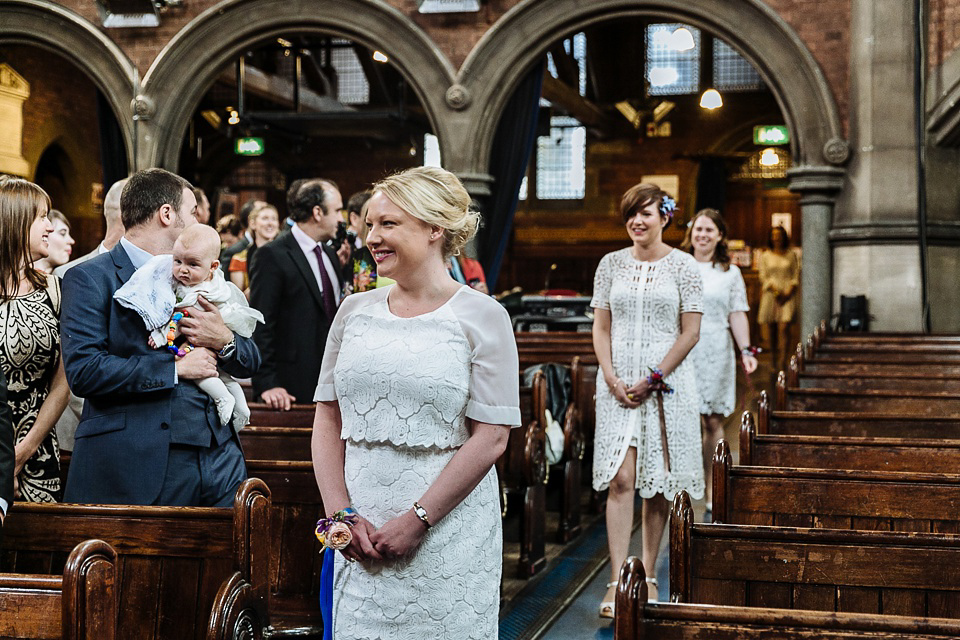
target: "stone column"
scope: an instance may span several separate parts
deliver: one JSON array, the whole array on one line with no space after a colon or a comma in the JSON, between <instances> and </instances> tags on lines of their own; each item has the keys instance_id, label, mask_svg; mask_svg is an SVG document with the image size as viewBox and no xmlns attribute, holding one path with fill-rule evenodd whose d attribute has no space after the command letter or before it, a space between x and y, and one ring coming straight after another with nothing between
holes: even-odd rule
<instances>
[{"instance_id":1,"label":"stone column","mask_svg":"<svg viewBox=\"0 0 960 640\"><path fill-rule=\"evenodd\" d=\"M830 237L833 244L833 298L836 306L840 295L866 294L872 319L870 329L884 331L918 331L922 329L921 312L920 263L917 205L917 147L915 133L913 3L902 0L851 0L851 92L850 133L853 156L849 166L848 181L838 203Z\"/></svg>"},{"instance_id":2,"label":"stone column","mask_svg":"<svg viewBox=\"0 0 960 640\"><path fill-rule=\"evenodd\" d=\"M810 334L823 319L829 319L831 315L831 280L832 264L829 237L835 200L844 183L845 169L827 166L798 166L788 171L789 185L790 190L799 193L802 221L802 236L803 258L801 286L801 339Z\"/></svg>"}]
</instances>

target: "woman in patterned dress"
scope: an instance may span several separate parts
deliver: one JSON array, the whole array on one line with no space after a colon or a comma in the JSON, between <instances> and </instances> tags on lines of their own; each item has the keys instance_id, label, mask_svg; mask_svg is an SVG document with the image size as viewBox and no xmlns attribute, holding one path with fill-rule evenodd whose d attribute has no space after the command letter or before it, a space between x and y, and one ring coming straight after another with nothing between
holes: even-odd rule
<instances>
[{"instance_id":1,"label":"woman in patterned dress","mask_svg":"<svg viewBox=\"0 0 960 640\"><path fill-rule=\"evenodd\" d=\"M702 308L702 280L693 257L662 242L662 230L669 225L675 204L657 185L641 183L626 191L621 202L621 215L633 246L605 255L597 268L591 305L595 310L593 341L601 372L597 379L596 424L592 486L598 491L609 488L606 515L612 579L599 611L601 617L613 617L613 602L620 566L627 557L633 517L634 490L638 490L642 498L642 559L651 599L658 597L655 570L659 547L673 497L681 488L697 499L703 495L704 483L700 450L699 401L693 369L686 357L698 340ZM673 393L654 391L649 376L658 369ZM661 419L665 423L669 469L665 463Z\"/></svg>"},{"instance_id":2,"label":"woman in patterned dress","mask_svg":"<svg viewBox=\"0 0 960 640\"><path fill-rule=\"evenodd\" d=\"M478 227L478 215L469 211L470 196L453 173L422 166L391 176L374 186L367 213L367 242L380 274L396 281L394 285L348 296L343 301L330 330L315 398L317 405L312 444L315 473L328 515L351 506L360 516L351 544L338 556L334 592L334 637L343 640L489 640L497 638L502 550L502 537L498 483L494 464L506 448L510 428L519 425L519 358L508 314L496 301L450 278L444 260L459 252Z\"/></svg>"},{"instance_id":3,"label":"woman in patterned dress","mask_svg":"<svg viewBox=\"0 0 960 640\"><path fill-rule=\"evenodd\" d=\"M6 178L0 181L0 364L8 382L8 401L13 417L15 440L15 472L20 499L36 502L57 502L61 495L58 442L53 427L66 406L69 392L60 356L60 332L59 328L60 290L59 278L39 272L31 265L48 254L48 237L54 230L47 217L50 206L49 197L40 187L24 179Z\"/></svg>"},{"instance_id":4,"label":"woman in patterned dress","mask_svg":"<svg viewBox=\"0 0 960 640\"><path fill-rule=\"evenodd\" d=\"M712 457L717 444L722 437L724 418L733 413L736 402L736 368L733 339L735 338L745 372L748 376L756 370L758 363L750 344L750 330L747 315L749 308L744 281L738 267L731 264L726 241L727 227L719 211L708 208L698 212L690 224L682 248L692 254L696 260L704 282L704 312L701 324L700 339L690 355L695 365L696 377L701 399L700 410L703 432L703 456L705 472L707 509L712 511Z\"/></svg>"}]
</instances>

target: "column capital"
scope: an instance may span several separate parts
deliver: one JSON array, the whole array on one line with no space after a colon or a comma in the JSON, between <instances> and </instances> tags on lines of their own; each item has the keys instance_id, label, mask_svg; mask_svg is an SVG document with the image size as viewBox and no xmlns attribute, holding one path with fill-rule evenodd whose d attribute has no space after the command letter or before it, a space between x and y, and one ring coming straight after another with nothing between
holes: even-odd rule
<instances>
[{"instance_id":1,"label":"column capital","mask_svg":"<svg viewBox=\"0 0 960 640\"><path fill-rule=\"evenodd\" d=\"M829 166L801 165L788 170L787 175L790 181L788 187L792 191L801 194L800 204L816 204L833 205L844 186L847 171L841 167Z\"/></svg>"},{"instance_id":2,"label":"column capital","mask_svg":"<svg viewBox=\"0 0 960 640\"><path fill-rule=\"evenodd\" d=\"M470 195L475 199L489 197L491 194L491 186L495 181L494 177L487 173L452 171L459 178Z\"/></svg>"}]
</instances>

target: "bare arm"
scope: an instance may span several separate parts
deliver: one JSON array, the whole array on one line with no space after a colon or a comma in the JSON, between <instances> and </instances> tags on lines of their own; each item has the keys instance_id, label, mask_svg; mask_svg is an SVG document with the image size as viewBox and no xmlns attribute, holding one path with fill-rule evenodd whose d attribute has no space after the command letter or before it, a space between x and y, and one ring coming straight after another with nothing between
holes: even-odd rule
<instances>
[{"instance_id":1,"label":"bare arm","mask_svg":"<svg viewBox=\"0 0 960 640\"><path fill-rule=\"evenodd\" d=\"M341 418L338 401L317 402L311 441L312 459L316 479L321 495L326 514L329 516L350 506L350 501L344 477L345 444L340 437L341 427ZM348 559L382 559L370 540L370 535L376 530L360 513L361 521L353 528L354 537L351 543L343 552Z\"/></svg>"},{"instance_id":2,"label":"bare arm","mask_svg":"<svg viewBox=\"0 0 960 640\"><path fill-rule=\"evenodd\" d=\"M594 320L592 332L593 343L599 366L604 380L611 392L622 405L632 408L639 406L639 402L627 397L627 382L620 379L614 370L612 362L611 332L612 316L610 310L597 308L594 311Z\"/></svg>"},{"instance_id":3,"label":"bare arm","mask_svg":"<svg viewBox=\"0 0 960 640\"><path fill-rule=\"evenodd\" d=\"M735 345L739 351L751 345L750 340L749 324L748 320L747 313L742 311L736 311L729 314L729 324L735 341ZM757 367L758 363L755 356L741 353L741 358L744 366L747 373L752 373Z\"/></svg>"},{"instance_id":4,"label":"bare arm","mask_svg":"<svg viewBox=\"0 0 960 640\"><path fill-rule=\"evenodd\" d=\"M509 437L510 426L473 422L471 436L451 459L418 502L426 510L431 525L435 525L466 498L476 487L505 451ZM413 510L412 505L410 509L400 516L388 522L370 537L376 548L385 558L394 558L408 554L419 545L428 529Z\"/></svg>"},{"instance_id":5,"label":"bare arm","mask_svg":"<svg viewBox=\"0 0 960 640\"><path fill-rule=\"evenodd\" d=\"M15 445L15 475L19 473L26 461L32 457L54 426L66 407L69 400L69 391L64 370L62 357L59 362L47 396L43 402L34 423L22 441Z\"/></svg>"}]
</instances>

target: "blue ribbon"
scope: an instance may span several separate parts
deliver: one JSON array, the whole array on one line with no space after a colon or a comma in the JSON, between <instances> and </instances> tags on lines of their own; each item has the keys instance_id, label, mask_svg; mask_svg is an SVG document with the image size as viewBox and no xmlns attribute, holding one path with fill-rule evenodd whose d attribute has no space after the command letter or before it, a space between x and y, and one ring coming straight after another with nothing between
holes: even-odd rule
<instances>
[{"instance_id":1,"label":"blue ribbon","mask_svg":"<svg viewBox=\"0 0 960 640\"><path fill-rule=\"evenodd\" d=\"M323 640L332 640L333 636L333 593L334 571L334 561L335 551L326 547L323 551L321 571L319 597L319 602L323 624Z\"/></svg>"}]
</instances>

